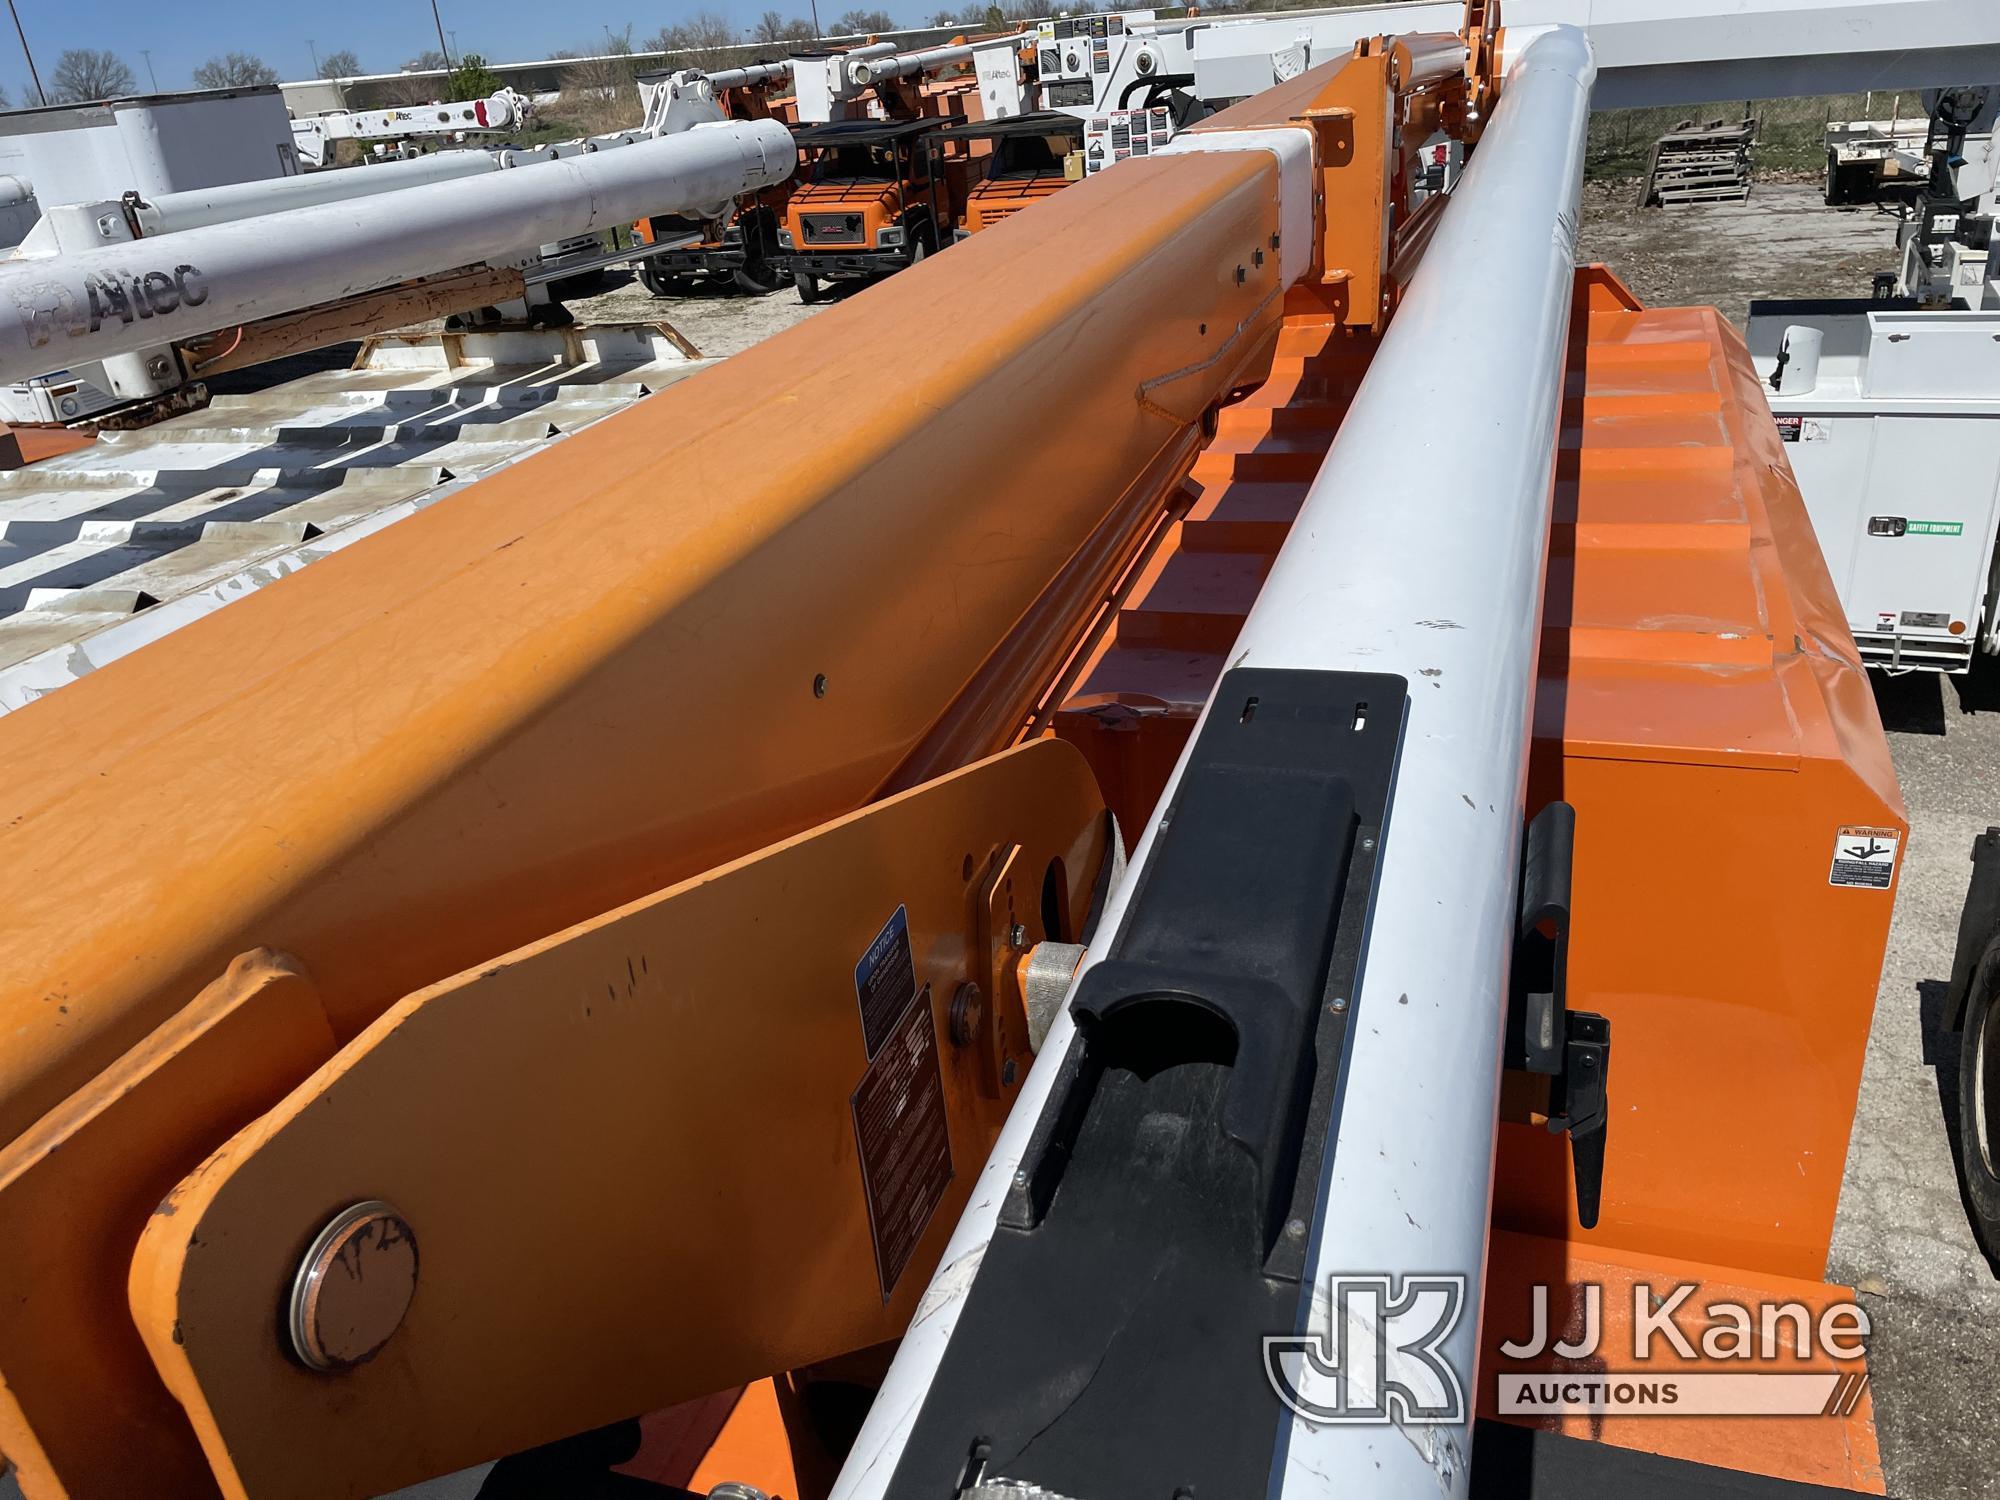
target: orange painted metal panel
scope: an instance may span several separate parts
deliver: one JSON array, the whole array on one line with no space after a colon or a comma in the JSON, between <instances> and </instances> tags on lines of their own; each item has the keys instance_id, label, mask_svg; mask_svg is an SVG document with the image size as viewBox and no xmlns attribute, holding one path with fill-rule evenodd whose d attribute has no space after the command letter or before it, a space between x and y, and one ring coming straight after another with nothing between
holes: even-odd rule
<instances>
[{"instance_id":1,"label":"orange painted metal panel","mask_svg":"<svg viewBox=\"0 0 2000 1500\"><path fill-rule=\"evenodd\" d=\"M1575 1225L1563 1142L1529 1123L1504 1126L1495 1199L1498 1226L1771 1275L1817 1279L1824 1270L1894 892L1832 885L1833 848L1842 827L1905 828L1903 809L1872 697L1742 341L1713 309L1601 310L1590 313L1570 391L1546 612L1532 796L1570 800L1579 820L1569 1002L1612 1018L1609 1141L1601 1222L1590 1232Z\"/></svg>"},{"instance_id":2,"label":"orange painted metal panel","mask_svg":"<svg viewBox=\"0 0 2000 1500\"><path fill-rule=\"evenodd\" d=\"M224 975L103 1074L93 1088L60 1106L0 1153L0 1351L0 1451L16 1465L23 1488L34 1495L196 1495L214 1492L215 1481L181 1409L166 1392L132 1324L123 1291L133 1245L162 1198L210 1150L282 1097L286 1084L332 1055L334 1040L311 981L287 956L256 951L239 958ZM69 1002L50 998L59 1025Z\"/></svg>"},{"instance_id":3,"label":"orange painted metal panel","mask_svg":"<svg viewBox=\"0 0 2000 1500\"><path fill-rule=\"evenodd\" d=\"M1014 949L983 915L992 851L1019 848L1013 892L1039 940L1045 872L1061 870L1048 902L1073 931L1087 913L1109 822L1082 760L1070 746L1043 740L1011 750L408 996L180 1182L146 1225L132 1261L129 1305L161 1377L185 1408L226 1494L364 1496L899 1336L909 1320L1029 1065L1024 1017L1011 1024L1003 1086L988 1094L982 1038L964 1036L953 1001L966 981L989 985L995 947ZM278 1319L306 1243L341 1207L376 1197L391 1202L415 1238L420 1270L406 1317L371 1360L331 1375L309 1371L287 1353ZM899 907L906 915L910 969L901 1017L870 1060L854 970ZM917 1099L928 1068L935 1101L867 1167L858 1138L867 1080ZM926 1194L891 1197L868 1177L948 1142L949 1162ZM877 1269L891 1232L908 1235L891 1269Z\"/></svg>"},{"instance_id":4,"label":"orange painted metal panel","mask_svg":"<svg viewBox=\"0 0 2000 1500\"><path fill-rule=\"evenodd\" d=\"M301 956L343 1038L420 985L864 803L942 718L994 646L1042 597L1133 481L1179 445L1218 395L1262 377L1279 317L1275 258L1252 259L1276 227L1275 165L1259 153L1142 161L1089 181L921 266L0 721L0 942L11 958L0 1002L0 1140L11 1138L168 1016L246 947L263 942ZM73 1002L60 1028L41 1002L57 990ZM938 297L952 298L953 337L937 338Z\"/></svg>"}]
</instances>

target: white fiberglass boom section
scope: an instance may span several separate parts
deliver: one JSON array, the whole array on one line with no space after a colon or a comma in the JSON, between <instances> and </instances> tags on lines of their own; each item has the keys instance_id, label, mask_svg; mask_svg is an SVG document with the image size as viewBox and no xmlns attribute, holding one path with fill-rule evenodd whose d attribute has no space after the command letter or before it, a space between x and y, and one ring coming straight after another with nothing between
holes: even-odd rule
<instances>
[{"instance_id":1,"label":"white fiberglass boom section","mask_svg":"<svg viewBox=\"0 0 2000 1500\"><path fill-rule=\"evenodd\" d=\"M979 1494L1029 1492L1112 1500L1177 1492L1305 1498L1463 1496L1469 1481L1473 1380L1546 561L1593 59L1583 33L1515 34L1501 100L1244 628L1222 679L1121 882L834 1490L836 1500L902 1500L931 1491L942 1473L975 1475ZM1203 1254L1241 1255L1242 1219L1211 1233L1206 1187L1161 1222L1153 1199L1192 1171L1234 1184L1259 1138L1244 1083L1291 1077L1242 1017L1275 1004L1267 939L1247 949L1240 996L1222 979L1176 981L1134 938L1172 946L1209 905L1267 929L1289 900L1312 901L1285 869L1270 899L1246 901L1224 866L1286 857L1261 835L1292 809L1299 869L1327 881L1316 847L1345 838L1357 872L1330 884L1340 932L1307 1004L1340 1016L1317 1040L1326 1112L1301 1139L1297 1182L1260 1240L1253 1275L1292 1252L1298 1280L1273 1303L1186 1271ZM1465 1300L1438 1351L1466 1400L1460 1414L1354 1424L1293 1418L1267 1382L1255 1311L1241 1329L1230 1318L1276 1304L1306 1340L1328 1333L1327 1284L1333 1275L1457 1277ZM1132 1063L1118 1053L1120 1016L1170 1027L1186 1001L1230 1019L1235 1038L1178 1054L1155 1033ZM1159 1080L1191 1073L1192 1118L1222 1149L1189 1155ZM1125 1175L1155 1183L1122 1197L1119 1171L1086 1170L1105 1139L1129 1140ZM1123 1299L1099 1349L1065 1340L1065 1327ZM1307 1379L1301 1402L1351 1409L1379 1397L1379 1380L1337 1402ZM1315 775L1343 740L1374 745L1331 781ZM1100 1253L1067 1261L1040 1253L1058 1231ZM1226 1290L1147 1302L1153 1282ZM1451 411L1452 421L1412 429L1409 410ZM1202 929L1186 939L1187 954L1226 935ZM1218 1475L1219 1450L1234 1444L1240 1467ZM1053 1339L1066 1347L1038 1365L1037 1343ZM1176 888L1198 897L1168 912Z\"/></svg>"},{"instance_id":2,"label":"white fiberglass boom section","mask_svg":"<svg viewBox=\"0 0 2000 1500\"><path fill-rule=\"evenodd\" d=\"M1249 664L1395 672L1412 684L1406 726L1336 1134L1313 1248L1311 1337L1328 1334L1326 1290L1332 1275L1438 1273L1465 1277L1466 1303L1442 1351L1472 1401L1529 751L1593 64L1583 33L1562 27L1534 40L1508 68L1499 103L1231 655ZM1379 1497L1463 1492L1471 1442L1466 1425L1293 1424L1285 1460L1285 1496L1332 1494L1324 1475L1345 1475ZM1413 435L1403 415L1413 409L1453 413L1451 421Z\"/></svg>"},{"instance_id":3,"label":"white fiberglass boom section","mask_svg":"<svg viewBox=\"0 0 2000 1500\"><path fill-rule=\"evenodd\" d=\"M612 151L591 152L468 180L435 182L344 202L327 203L73 252L21 257L0 264L0 303L17 314L0 321L0 381L13 381L320 305L415 278L515 257L543 245L628 224L647 215L681 212L717 214L736 196L787 179L796 165L796 149L788 129L774 120L709 123Z\"/></svg>"},{"instance_id":4,"label":"white fiberglass boom section","mask_svg":"<svg viewBox=\"0 0 2000 1500\"><path fill-rule=\"evenodd\" d=\"M854 85L861 86L938 70L953 64L970 60L976 51L994 42L988 41L977 45L968 43L941 46L904 53L895 53L857 59L848 66L849 78Z\"/></svg>"}]
</instances>

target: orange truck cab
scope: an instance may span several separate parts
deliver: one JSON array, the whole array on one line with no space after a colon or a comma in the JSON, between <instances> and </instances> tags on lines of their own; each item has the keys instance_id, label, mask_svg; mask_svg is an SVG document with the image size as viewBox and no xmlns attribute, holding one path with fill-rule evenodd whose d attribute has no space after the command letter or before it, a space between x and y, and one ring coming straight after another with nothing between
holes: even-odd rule
<instances>
[{"instance_id":1,"label":"orange truck cab","mask_svg":"<svg viewBox=\"0 0 2000 1500\"><path fill-rule=\"evenodd\" d=\"M1072 155L1080 178L1084 125L1082 119L1059 112L1042 112L954 126L940 133L940 141L948 146L963 143L976 161L984 163L966 197L956 236L962 239L1058 191L1074 180L1067 167ZM983 158L977 152L981 145L987 148Z\"/></svg>"},{"instance_id":2,"label":"orange truck cab","mask_svg":"<svg viewBox=\"0 0 2000 1500\"><path fill-rule=\"evenodd\" d=\"M973 166L967 143L943 144L938 141L946 122L936 117L898 121L852 120L814 124L797 131L802 167L779 234L780 252L804 303L818 302L824 294L823 283L845 279L872 279L891 273L953 242Z\"/></svg>"}]
</instances>

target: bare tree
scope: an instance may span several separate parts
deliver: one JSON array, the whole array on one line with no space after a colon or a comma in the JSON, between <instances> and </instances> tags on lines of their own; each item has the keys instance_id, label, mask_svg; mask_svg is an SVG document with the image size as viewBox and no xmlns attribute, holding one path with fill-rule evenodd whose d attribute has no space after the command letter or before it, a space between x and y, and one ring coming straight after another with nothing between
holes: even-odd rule
<instances>
[{"instance_id":1,"label":"bare tree","mask_svg":"<svg viewBox=\"0 0 2000 1500\"><path fill-rule=\"evenodd\" d=\"M853 9L841 15L834 23L834 31L838 34L874 34L896 30L896 23L887 13L877 10Z\"/></svg>"},{"instance_id":2,"label":"bare tree","mask_svg":"<svg viewBox=\"0 0 2000 1500\"><path fill-rule=\"evenodd\" d=\"M52 100L56 102L84 102L104 99L136 92L136 78L127 64L110 51L90 49L70 49L61 54L50 77Z\"/></svg>"},{"instance_id":3,"label":"bare tree","mask_svg":"<svg viewBox=\"0 0 2000 1500\"><path fill-rule=\"evenodd\" d=\"M419 52L402 65L402 71L413 72L442 71L448 67L447 61L442 52L433 49Z\"/></svg>"},{"instance_id":4,"label":"bare tree","mask_svg":"<svg viewBox=\"0 0 2000 1500\"><path fill-rule=\"evenodd\" d=\"M760 43L775 43L785 40L789 23L779 11L767 10L761 14L754 29L754 40Z\"/></svg>"},{"instance_id":5,"label":"bare tree","mask_svg":"<svg viewBox=\"0 0 2000 1500\"><path fill-rule=\"evenodd\" d=\"M717 60L718 56L738 44L738 34L727 18L713 12L699 11L685 23L666 28L647 42L648 50L666 53L672 59L688 64L705 64Z\"/></svg>"},{"instance_id":6,"label":"bare tree","mask_svg":"<svg viewBox=\"0 0 2000 1500\"><path fill-rule=\"evenodd\" d=\"M223 56L210 59L193 70L192 79L197 88L209 89L243 87L277 83L277 72L257 56L233 51Z\"/></svg>"},{"instance_id":7,"label":"bare tree","mask_svg":"<svg viewBox=\"0 0 2000 1500\"><path fill-rule=\"evenodd\" d=\"M363 71L358 55L353 50L341 49L327 54L321 59L319 77L327 79L335 79L359 76Z\"/></svg>"}]
</instances>

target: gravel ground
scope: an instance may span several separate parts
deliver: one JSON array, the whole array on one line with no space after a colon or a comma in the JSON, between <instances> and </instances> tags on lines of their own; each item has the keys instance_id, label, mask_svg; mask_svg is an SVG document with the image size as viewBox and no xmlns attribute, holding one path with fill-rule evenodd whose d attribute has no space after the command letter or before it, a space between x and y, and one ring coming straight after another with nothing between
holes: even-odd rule
<instances>
[{"instance_id":1,"label":"gravel ground","mask_svg":"<svg viewBox=\"0 0 2000 1500\"><path fill-rule=\"evenodd\" d=\"M2000 1368L2000 1285L1972 1239L1960 1198L1946 1131L1955 1117L1957 1038L1940 1032L1939 1015L1969 871L1967 855L1975 837L2000 817L2000 662L1986 658L1971 678L1946 681L1929 674L1877 680L1877 699L1890 740L1911 827L1850 1148L1829 1276L1860 1288L1875 1325L1871 1353L1878 1432L1891 1494L1937 1500L1966 1500L1995 1494L1995 1433L2000 1430L2000 1397L1992 1374Z\"/></svg>"},{"instance_id":2,"label":"gravel ground","mask_svg":"<svg viewBox=\"0 0 2000 1500\"><path fill-rule=\"evenodd\" d=\"M1818 183L1757 183L1747 203L1647 209L1634 208L1640 184L1621 180L1585 184L1579 251L1582 259L1606 262L1647 305L1714 304L1741 326L1752 298L1868 297L1873 272L1895 268L1894 218L1872 206L1826 207Z\"/></svg>"},{"instance_id":3,"label":"gravel ground","mask_svg":"<svg viewBox=\"0 0 2000 1500\"><path fill-rule=\"evenodd\" d=\"M830 303L808 307L800 303L796 291L788 287L764 296L749 296L730 291L702 291L687 297L655 298L628 272L620 271L608 275L606 291L568 304L579 322L666 321L687 338L706 356L723 357L740 351L811 316ZM857 291L861 283L837 284L836 294Z\"/></svg>"}]
</instances>

